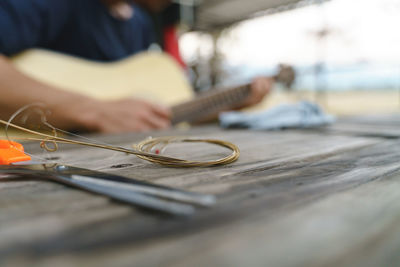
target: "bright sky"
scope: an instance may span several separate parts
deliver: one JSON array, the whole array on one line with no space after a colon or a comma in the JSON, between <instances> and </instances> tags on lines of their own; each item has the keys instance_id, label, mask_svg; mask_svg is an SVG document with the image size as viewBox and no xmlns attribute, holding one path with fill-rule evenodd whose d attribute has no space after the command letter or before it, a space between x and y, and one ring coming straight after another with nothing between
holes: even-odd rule
<instances>
[{"instance_id":1,"label":"bright sky","mask_svg":"<svg viewBox=\"0 0 400 267\"><path fill-rule=\"evenodd\" d=\"M322 6L310 6L282 13L254 19L239 24L223 37L218 45L221 50L225 55L228 62L232 64L271 65L281 62L293 64L314 64L321 56L327 63L352 63L362 61L393 63L400 63L400 35L397 30L400 25L400 1L396 0L332 0ZM182 56L188 61L196 57L196 53L208 55L212 47L212 42L208 36L201 36L195 33L189 33L182 36L181 41ZM326 25L332 30L325 43L317 41L315 33Z\"/></svg>"}]
</instances>

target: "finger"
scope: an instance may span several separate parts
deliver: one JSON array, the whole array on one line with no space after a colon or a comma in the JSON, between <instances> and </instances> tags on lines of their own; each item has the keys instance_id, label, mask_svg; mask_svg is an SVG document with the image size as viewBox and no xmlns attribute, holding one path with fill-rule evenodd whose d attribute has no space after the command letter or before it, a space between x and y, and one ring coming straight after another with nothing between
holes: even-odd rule
<instances>
[{"instance_id":1,"label":"finger","mask_svg":"<svg viewBox=\"0 0 400 267\"><path fill-rule=\"evenodd\" d=\"M269 92L271 87L271 83L270 79L264 78L256 78L254 82L254 88L255 94L261 95L263 96Z\"/></svg>"},{"instance_id":2,"label":"finger","mask_svg":"<svg viewBox=\"0 0 400 267\"><path fill-rule=\"evenodd\" d=\"M146 109L151 110L159 116L169 119L172 115L171 109L165 106L158 104L151 103L147 101L143 100L135 100L137 105L138 104L141 105L143 109Z\"/></svg>"},{"instance_id":3,"label":"finger","mask_svg":"<svg viewBox=\"0 0 400 267\"><path fill-rule=\"evenodd\" d=\"M105 133L119 133L137 131L142 131L142 129L146 127L142 121L136 116L135 116L126 110L122 110L124 111L115 113L113 112L105 113L101 120L97 120L98 126L98 131Z\"/></svg>"},{"instance_id":4,"label":"finger","mask_svg":"<svg viewBox=\"0 0 400 267\"><path fill-rule=\"evenodd\" d=\"M120 127L126 129L130 131L144 131L154 129L167 128L170 124L169 119L160 116L154 112L150 105L141 103L141 107L138 109L133 109L125 110L120 115L117 120L120 125Z\"/></svg>"},{"instance_id":5,"label":"finger","mask_svg":"<svg viewBox=\"0 0 400 267\"><path fill-rule=\"evenodd\" d=\"M261 102L264 97L267 93L269 93L271 86L270 80L262 77L258 78L254 79L252 83L251 84L251 90L250 94L246 100L243 104L243 107L250 106L258 103Z\"/></svg>"},{"instance_id":6,"label":"finger","mask_svg":"<svg viewBox=\"0 0 400 267\"><path fill-rule=\"evenodd\" d=\"M152 129L148 124L137 120L133 121L124 120L126 121L122 121L111 123L106 123L102 125L101 132L110 134L132 132L140 132L147 131Z\"/></svg>"},{"instance_id":7,"label":"finger","mask_svg":"<svg viewBox=\"0 0 400 267\"><path fill-rule=\"evenodd\" d=\"M150 114L148 114L142 118L144 123L145 123L150 127L154 129L163 129L167 128L171 125L170 120L155 113L151 112L148 113Z\"/></svg>"},{"instance_id":8,"label":"finger","mask_svg":"<svg viewBox=\"0 0 400 267\"><path fill-rule=\"evenodd\" d=\"M257 94L261 97L262 97L269 93L271 89L271 86L272 84L270 79L269 79L264 78L257 80L255 84L255 89Z\"/></svg>"},{"instance_id":9,"label":"finger","mask_svg":"<svg viewBox=\"0 0 400 267\"><path fill-rule=\"evenodd\" d=\"M152 110L155 114L164 118L170 119L172 115L171 109L167 107L160 105L151 105L151 108Z\"/></svg>"},{"instance_id":10,"label":"finger","mask_svg":"<svg viewBox=\"0 0 400 267\"><path fill-rule=\"evenodd\" d=\"M135 128L138 128L139 126L137 122L130 123L128 117L124 116L118 117L120 116L109 116L111 117L106 117L101 121L99 126L102 133L120 133L132 131L135 131Z\"/></svg>"}]
</instances>

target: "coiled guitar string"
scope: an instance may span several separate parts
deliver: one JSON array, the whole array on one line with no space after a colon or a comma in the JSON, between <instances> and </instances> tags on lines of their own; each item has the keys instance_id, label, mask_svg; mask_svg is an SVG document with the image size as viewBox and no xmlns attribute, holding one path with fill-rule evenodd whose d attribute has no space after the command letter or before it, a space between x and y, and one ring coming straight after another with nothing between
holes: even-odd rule
<instances>
[{"instance_id":1,"label":"coiled guitar string","mask_svg":"<svg viewBox=\"0 0 400 267\"><path fill-rule=\"evenodd\" d=\"M231 163L237 160L240 154L240 152L237 146L229 142L220 140L212 139L202 139L196 138L182 137L170 136L172 137L167 137L149 138L133 146L136 149L143 152L151 152L156 147L161 145L162 149L161 151L166 148L166 146L172 143L195 143L197 142L215 144L229 149L233 152L231 154L225 157L216 160L204 161L197 161L183 160L183 162L179 162L179 167L203 167L219 165L223 165ZM159 159L151 157L140 155L136 155L140 158L156 163L169 166L176 166L176 163L172 163L165 161L160 161Z\"/></svg>"},{"instance_id":2,"label":"coiled guitar string","mask_svg":"<svg viewBox=\"0 0 400 267\"><path fill-rule=\"evenodd\" d=\"M24 132L38 136L39 137L33 137L15 138L32 141L39 141L42 148L50 152L54 152L58 150L58 143L71 144L86 146L116 151L135 155L140 158L155 163L172 167L204 167L230 164L238 159L240 155L240 152L238 147L232 143L221 140L184 137L170 136L172 137L162 137L148 138L138 144L134 144L132 149L100 143L94 140L58 129L54 127L46 121L45 112L39 110L44 106L41 104L31 104L20 109L12 115L9 121L0 120L0 124L4 125L7 139L11 141L7 130L11 127ZM156 153L152 153L152 150L158 146L164 149L171 143L207 143L216 145L230 149L233 152L229 155L216 160L204 161L194 161L165 156ZM18 115L32 107L41 114L41 122L52 130L53 135L48 134L26 128L12 123L12 120ZM67 134L86 139L89 142L74 140L58 136L57 135L57 131ZM53 144L50 146L47 144Z\"/></svg>"}]
</instances>

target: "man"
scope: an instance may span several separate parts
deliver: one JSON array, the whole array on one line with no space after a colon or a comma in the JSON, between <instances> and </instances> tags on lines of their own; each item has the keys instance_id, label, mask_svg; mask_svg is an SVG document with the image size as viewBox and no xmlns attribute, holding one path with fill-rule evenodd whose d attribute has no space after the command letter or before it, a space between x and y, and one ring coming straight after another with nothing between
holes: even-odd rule
<instances>
[{"instance_id":1,"label":"man","mask_svg":"<svg viewBox=\"0 0 400 267\"><path fill-rule=\"evenodd\" d=\"M46 104L52 112L49 122L58 128L101 132L106 133L133 131L144 131L154 129L162 129L170 126L170 110L166 107L136 99L129 99L114 101L100 101L79 94L68 92L50 85L42 83L24 75L14 68L7 57L36 46L94 60L107 61L117 60L147 49L154 40L152 22L147 12L158 13L169 4L170 0L137 0L133 1L113 0L0 0L0 118L6 119L19 108L30 103L39 102ZM259 78L254 81L252 88L252 93L243 105L250 105L258 102L271 89L269 80Z\"/></svg>"}]
</instances>

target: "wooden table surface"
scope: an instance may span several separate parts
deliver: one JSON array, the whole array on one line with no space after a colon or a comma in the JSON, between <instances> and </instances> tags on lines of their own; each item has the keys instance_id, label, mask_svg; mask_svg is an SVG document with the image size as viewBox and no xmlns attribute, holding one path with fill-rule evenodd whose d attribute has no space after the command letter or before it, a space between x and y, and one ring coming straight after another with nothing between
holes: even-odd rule
<instances>
[{"instance_id":1,"label":"wooden table surface","mask_svg":"<svg viewBox=\"0 0 400 267\"><path fill-rule=\"evenodd\" d=\"M273 131L223 130L215 126L196 127L191 129L152 133L153 136L175 135L196 136L224 139L237 144L241 150L241 158L231 166L185 169L163 167L120 153L73 146L63 146L55 153L48 155L42 153L36 144L27 144L26 149L41 156L50 157L71 165L94 169L193 191L216 194L218 200L217 205L209 209L201 209L191 218L178 218L144 210L112 201L106 198L47 181L2 179L0 183L0 266L7 266L391 266L400 266L400 116L370 116L340 119L336 124L322 129ZM183 157L216 157L227 152L213 146L172 146L169 153ZM126 146L146 138L144 134L92 137L108 143Z\"/></svg>"}]
</instances>

